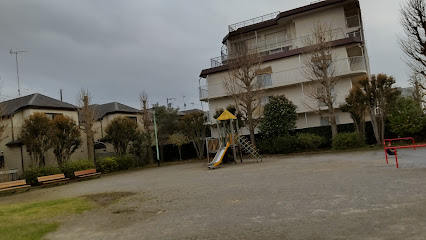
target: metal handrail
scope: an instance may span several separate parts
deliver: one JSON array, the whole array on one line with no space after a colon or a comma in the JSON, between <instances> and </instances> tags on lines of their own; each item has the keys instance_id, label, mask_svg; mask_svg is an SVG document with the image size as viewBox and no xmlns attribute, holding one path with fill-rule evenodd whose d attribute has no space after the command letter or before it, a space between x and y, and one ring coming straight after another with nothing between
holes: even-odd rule
<instances>
[{"instance_id":1,"label":"metal handrail","mask_svg":"<svg viewBox=\"0 0 426 240\"><path fill-rule=\"evenodd\" d=\"M265 55L269 55L277 53L276 49L277 50L281 48L280 52L286 51L284 47L289 46L290 51L292 46L293 46L297 43L301 44L301 48L304 44L304 39L306 39L313 36L314 34L304 36L290 39L285 38L281 41L277 41L268 45L267 42L271 39L267 39L251 44L251 49L255 50L261 54ZM221 66L226 65L229 58L228 52L227 48L222 47L221 52L221 56L210 59L212 68ZM331 30L331 34L333 35L333 40L344 39L346 36L344 33L343 29L339 28ZM222 45L225 46L227 45ZM270 52L273 51L275 52Z\"/></svg>"},{"instance_id":2,"label":"metal handrail","mask_svg":"<svg viewBox=\"0 0 426 240\"><path fill-rule=\"evenodd\" d=\"M261 16L247 20L243 21L233 24L229 25L228 28L229 32L232 32L237 30L241 27L244 27L267 21L275 18L280 12L278 11L276 12L275 12Z\"/></svg>"}]
</instances>

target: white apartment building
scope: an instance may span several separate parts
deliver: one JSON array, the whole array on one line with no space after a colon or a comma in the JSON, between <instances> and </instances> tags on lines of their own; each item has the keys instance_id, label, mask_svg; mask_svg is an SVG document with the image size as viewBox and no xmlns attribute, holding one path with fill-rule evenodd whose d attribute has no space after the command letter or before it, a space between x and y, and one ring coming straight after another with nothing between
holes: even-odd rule
<instances>
[{"instance_id":1,"label":"white apartment building","mask_svg":"<svg viewBox=\"0 0 426 240\"><path fill-rule=\"evenodd\" d=\"M263 79L267 96L284 95L296 105L298 114L297 129L329 125L328 119L322 118L306 105L307 99L305 85L308 81L302 72L303 64L302 57L305 39L311 35L315 24L319 22L329 25L331 29L333 37L331 44L333 46L335 66L339 79L334 89L336 96L334 105L336 109L336 119L338 124L353 123L350 114L341 112L339 106L345 99L353 85L369 72L369 63L365 40L360 7L358 0L325 0L287 11L273 13L234 24L228 26L229 32L224 38L222 42L221 56L212 58L210 68L201 71L200 77L205 79L206 85L199 87L200 101L208 102L209 108L209 122L215 123L214 115L216 109L225 108L229 105L233 105L234 101L224 88L223 81L227 74L227 67L228 51L232 44L244 38L249 46L256 49L262 56L262 69L271 69L271 72L258 77ZM242 133L248 134L247 128ZM214 128L211 133L216 136Z\"/></svg>"}]
</instances>

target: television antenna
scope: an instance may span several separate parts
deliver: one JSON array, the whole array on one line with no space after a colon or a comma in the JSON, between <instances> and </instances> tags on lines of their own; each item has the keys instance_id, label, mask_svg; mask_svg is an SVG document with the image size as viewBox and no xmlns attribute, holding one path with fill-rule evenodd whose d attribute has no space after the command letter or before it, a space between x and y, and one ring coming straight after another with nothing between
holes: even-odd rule
<instances>
[{"instance_id":1,"label":"television antenna","mask_svg":"<svg viewBox=\"0 0 426 240\"><path fill-rule=\"evenodd\" d=\"M20 54L25 52L29 52L28 51L22 50L12 51L14 50L10 49L10 55L15 54L16 66L17 77L18 85L18 97L22 96L21 95L20 88L19 71L18 56L18 54Z\"/></svg>"}]
</instances>

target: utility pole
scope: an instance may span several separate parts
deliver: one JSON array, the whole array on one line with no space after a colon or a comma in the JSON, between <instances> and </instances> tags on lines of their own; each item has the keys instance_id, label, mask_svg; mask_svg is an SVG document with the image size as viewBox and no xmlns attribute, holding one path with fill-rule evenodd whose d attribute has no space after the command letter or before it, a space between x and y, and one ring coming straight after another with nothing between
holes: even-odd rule
<instances>
[{"instance_id":1,"label":"utility pole","mask_svg":"<svg viewBox=\"0 0 426 240\"><path fill-rule=\"evenodd\" d=\"M10 55L15 54L16 64L17 77L18 85L18 96L21 96L20 89L19 72L18 55L18 54L23 53L28 51L21 50L13 51L11 48L10 50Z\"/></svg>"},{"instance_id":2,"label":"utility pole","mask_svg":"<svg viewBox=\"0 0 426 240\"><path fill-rule=\"evenodd\" d=\"M170 101L173 100L177 100L174 98L166 98L167 106L169 109L171 106L171 102L169 106L169 99Z\"/></svg>"},{"instance_id":3,"label":"utility pole","mask_svg":"<svg viewBox=\"0 0 426 240\"><path fill-rule=\"evenodd\" d=\"M60 89L60 97L61 103L63 100L63 96L62 89Z\"/></svg>"}]
</instances>

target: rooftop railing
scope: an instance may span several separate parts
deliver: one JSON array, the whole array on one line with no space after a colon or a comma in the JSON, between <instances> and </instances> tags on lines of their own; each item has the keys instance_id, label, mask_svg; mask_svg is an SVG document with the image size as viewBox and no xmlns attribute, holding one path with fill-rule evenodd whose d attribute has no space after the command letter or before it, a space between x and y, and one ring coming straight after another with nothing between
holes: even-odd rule
<instances>
[{"instance_id":1,"label":"rooftop railing","mask_svg":"<svg viewBox=\"0 0 426 240\"><path fill-rule=\"evenodd\" d=\"M305 76L304 66L301 67L272 73L271 77L272 82L263 88L267 89L286 86L300 83L307 82L306 75ZM364 56L354 56L356 57L351 57L334 61L333 67L334 67L337 76L347 75L362 72L366 72L367 68ZM223 83L218 83L199 87L200 100L205 100L209 98L213 98L222 97L229 95L225 89Z\"/></svg>"},{"instance_id":2,"label":"rooftop railing","mask_svg":"<svg viewBox=\"0 0 426 240\"><path fill-rule=\"evenodd\" d=\"M309 35L297 38L292 39L287 35L283 35L275 38L272 38L256 42L249 45L249 49L253 49L263 56L291 50L296 48L303 47L306 39L314 35ZM227 64L228 56L228 49L223 47L221 51L221 56L217 57L211 59L211 68L222 66ZM343 31L343 29L335 29L331 31L331 39L336 40L345 38L346 36Z\"/></svg>"},{"instance_id":3,"label":"rooftop railing","mask_svg":"<svg viewBox=\"0 0 426 240\"><path fill-rule=\"evenodd\" d=\"M279 12L275 12L258 17L247 20L233 24L232 24L228 26L229 32L233 32L242 27L244 27L267 21L273 19L277 17L277 15L281 12L277 11Z\"/></svg>"}]
</instances>

